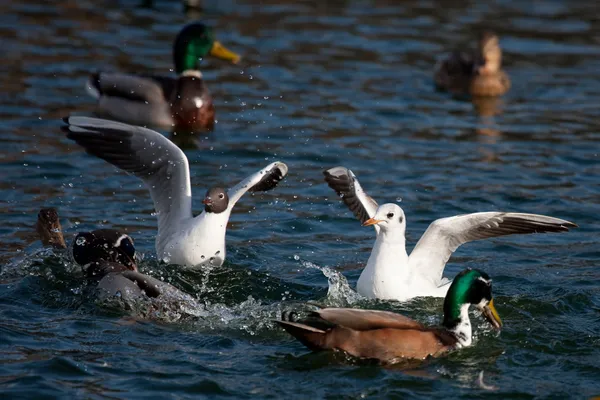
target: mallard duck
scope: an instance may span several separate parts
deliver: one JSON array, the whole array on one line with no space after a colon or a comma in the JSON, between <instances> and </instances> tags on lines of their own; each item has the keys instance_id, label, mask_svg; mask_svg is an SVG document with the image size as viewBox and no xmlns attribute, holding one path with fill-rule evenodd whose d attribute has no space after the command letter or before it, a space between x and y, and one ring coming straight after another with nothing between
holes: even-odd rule
<instances>
[{"instance_id":1,"label":"mallard duck","mask_svg":"<svg viewBox=\"0 0 600 400\"><path fill-rule=\"evenodd\" d=\"M450 281L442 277L445 266L451 255L462 244L477 240L514 234L524 234L567 231L577 225L568 221L543 215L507 212L482 212L462 215L439 219L431 223L414 248L409 256L406 251L405 234L407 221L404 212L398 205L390 203L379 206L363 189L353 172L341 166L324 171L326 181L365 226L374 226L376 231L376 240L366 266L360 275L357 285L357 292L364 297L403 301L422 296L443 297L447 294Z\"/></svg>"},{"instance_id":2,"label":"mallard duck","mask_svg":"<svg viewBox=\"0 0 600 400\"><path fill-rule=\"evenodd\" d=\"M204 264L221 265L225 258L225 239L227 223L235 204L247 192L267 191L275 188L288 172L287 166L281 162L273 162L263 169L252 174L229 190L216 186L207 191L203 201L205 211L195 217L192 214L190 170L188 160L183 151L167 138L155 131L118 122L88 117L71 116L65 119L68 125L62 128L67 132L67 137L75 141L88 152L141 179L149 189L155 208L158 221L158 233L156 239L156 249L159 259L169 263L195 267Z\"/></svg>"},{"instance_id":3,"label":"mallard duck","mask_svg":"<svg viewBox=\"0 0 600 400\"><path fill-rule=\"evenodd\" d=\"M492 295L492 281L485 272L475 269L466 269L457 275L449 289L444 301L443 310L443 321L441 327L428 327L403 315L386 311L339 308L326 308L311 313L308 318L298 321L275 321L289 333L310 349L314 351L325 350L340 350L356 357L392 362L402 359L424 359L430 356L438 356L450 350L470 346L472 342L472 329L468 311L471 305L475 305L494 328L499 329L502 325L501 320L494 306Z\"/></svg>"},{"instance_id":4,"label":"mallard duck","mask_svg":"<svg viewBox=\"0 0 600 400\"><path fill-rule=\"evenodd\" d=\"M88 232L79 232L71 244L71 250L74 261L84 269L88 285L95 286L98 295L102 298L117 296L125 300L131 300L142 297L157 298L161 300L194 302L193 298L171 285L139 272L135 258L135 249L133 240L129 235L114 229L101 229ZM36 229L41 241L44 246L52 246L58 249L67 249L61 227L58 212L53 208L43 208L38 214Z\"/></svg>"},{"instance_id":5,"label":"mallard duck","mask_svg":"<svg viewBox=\"0 0 600 400\"><path fill-rule=\"evenodd\" d=\"M437 66L435 73L435 83L438 88L456 94L469 94L475 96L500 96L507 92L511 85L509 77L501 68L502 52L500 48L498 36L491 32L484 32L480 37L477 51L473 54L465 52L453 52Z\"/></svg>"},{"instance_id":6,"label":"mallard duck","mask_svg":"<svg viewBox=\"0 0 600 400\"><path fill-rule=\"evenodd\" d=\"M215 112L211 95L197 66L203 58L209 55L236 63L240 60L239 56L225 48L222 44L214 39L213 30L201 23L193 23L184 27L177 36L174 43L173 54L176 77L144 75L134 75L121 73L101 72L92 74L86 86L89 93L98 99L98 112L111 118L136 125L166 127L185 132L212 130L214 126Z\"/></svg>"}]
</instances>

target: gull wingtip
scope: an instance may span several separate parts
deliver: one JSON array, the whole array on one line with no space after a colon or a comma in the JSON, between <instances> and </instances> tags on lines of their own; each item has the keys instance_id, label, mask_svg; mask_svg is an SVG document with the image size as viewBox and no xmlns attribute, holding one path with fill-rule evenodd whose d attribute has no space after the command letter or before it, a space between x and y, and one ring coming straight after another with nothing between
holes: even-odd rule
<instances>
[{"instance_id":1,"label":"gull wingtip","mask_svg":"<svg viewBox=\"0 0 600 400\"><path fill-rule=\"evenodd\" d=\"M578 224L568 221L565 222L567 223L563 223L563 226L569 230L569 228L578 228L579 226Z\"/></svg>"}]
</instances>

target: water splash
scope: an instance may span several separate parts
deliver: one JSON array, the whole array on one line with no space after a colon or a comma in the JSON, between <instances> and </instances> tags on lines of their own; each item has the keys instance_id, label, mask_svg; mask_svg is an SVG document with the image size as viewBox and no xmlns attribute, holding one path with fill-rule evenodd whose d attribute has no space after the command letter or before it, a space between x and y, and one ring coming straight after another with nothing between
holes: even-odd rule
<instances>
[{"instance_id":1,"label":"water splash","mask_svg":"<svg viewBox=\"0 0 600 400\"><path fill-rule=\"evenodd\" d=\"M351 288L345 276L339 272L327 267L322 267L308 261L302 261L301 264L306 268L312 268L320 270L328 280L328 290L326 304L330 306L343 307L354 304L363 299L358 293Z\"/></svg>"}]
</instances>

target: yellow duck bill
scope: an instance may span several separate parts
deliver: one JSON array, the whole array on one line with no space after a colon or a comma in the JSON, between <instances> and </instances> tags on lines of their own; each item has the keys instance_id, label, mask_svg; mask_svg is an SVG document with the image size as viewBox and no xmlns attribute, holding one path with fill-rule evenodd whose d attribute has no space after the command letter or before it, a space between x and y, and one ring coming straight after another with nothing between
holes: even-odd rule
<instances>
[{"instance_id":1,"label":"yellow duck bill","mask_svg":"<svg viewBox=\"0 0 600 400\"><path fill-rule=\"evenodd\" d=\"M229 61L236 64L240 61L241 57L237 54L229 50L218 41L214 41L213 45L210 51L210 55L225 60Z\"/></svg>"},{"instance_id":2,"label":"yellow duck bill","mask_svg":"<svg viewBox=\"0 0 600 400\"><path fill-rule=\"evenodd\" d=\"M499 329L502 327L502 322L496 309L495 308L494 304L493 299L487 304L489 305L484 306L481 310L484 316L488 321L494 328Z\"/></svg>"}]
</instances>

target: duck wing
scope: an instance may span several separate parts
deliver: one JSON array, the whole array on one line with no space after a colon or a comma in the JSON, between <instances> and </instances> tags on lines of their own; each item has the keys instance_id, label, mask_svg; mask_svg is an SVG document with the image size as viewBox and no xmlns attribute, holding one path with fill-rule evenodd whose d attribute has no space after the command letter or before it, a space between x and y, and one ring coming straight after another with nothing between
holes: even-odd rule
<instances>
[{"instance_id":1,"label":"duck wing","mask_svg":"<svg viewBox=\"0 0 600 400\"><path fill-rule=\"evenodd\" d=\"M327 322L359 331L364 331L391 328L396 329L413 329L420 330L425 327L420 323L403 315L387 311L343 308L326 308L313 312Z\"/></svg>"}]
</instances>

